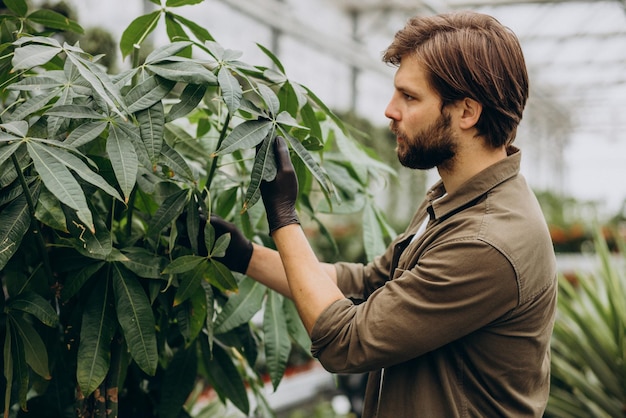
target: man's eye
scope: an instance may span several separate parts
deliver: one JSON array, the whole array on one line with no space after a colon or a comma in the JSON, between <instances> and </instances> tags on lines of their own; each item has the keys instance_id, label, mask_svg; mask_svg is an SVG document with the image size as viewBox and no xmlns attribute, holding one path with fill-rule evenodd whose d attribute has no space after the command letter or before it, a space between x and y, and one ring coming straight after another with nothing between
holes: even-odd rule
<instances>
[{"instance_id":1,"label":"man's eye","mask_svg":"<svg viewBox=\"0 0 626 418\"><path fill-rule=\"evenodd\" d=\"M405 100L409 100L409 101L414 99L414 97L406 93L402 93L402 94L405 99Z\"/></svg>"}]
</instances>

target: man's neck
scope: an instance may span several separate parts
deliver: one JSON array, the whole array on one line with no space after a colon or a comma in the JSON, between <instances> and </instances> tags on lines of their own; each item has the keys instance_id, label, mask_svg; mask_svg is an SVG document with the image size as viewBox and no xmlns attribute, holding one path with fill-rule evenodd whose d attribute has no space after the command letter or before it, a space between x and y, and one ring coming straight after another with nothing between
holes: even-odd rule
<instances>
[{"instance_id":1,"label":"man's neck","mask_svg":"<svg viewBox=\"0 0 626 418\"><path fill-rule=\"evenodd\" d=\"M506 147L496 148L498 149L479 147L471 149L467 149L463 152L459 152L450 166L440 167L436 167L448 194L452 193L458 189L461 185L474 176L485 169L507 157Z\"/></svg>"}]
</instances>

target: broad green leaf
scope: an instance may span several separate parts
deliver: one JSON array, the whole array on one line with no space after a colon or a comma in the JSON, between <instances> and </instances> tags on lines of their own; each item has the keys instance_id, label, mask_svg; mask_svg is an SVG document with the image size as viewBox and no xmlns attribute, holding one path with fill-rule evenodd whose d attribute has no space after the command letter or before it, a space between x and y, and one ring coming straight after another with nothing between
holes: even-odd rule
<instances>
[{"instance_id":1,"label":"broad green leaf","mask_svg":"<svg viewBox=\"0 0 626 418\"><path fill-rule=\"evenodd\" d=\"M28 20L29 20L50 28L73 32L81 34L85 32L83 29L78 23L55 11L50 9L39 9L28 15Z\"/></svg>"},{"instance_id":2,"label":"broad green leaf","mask_svg":"<svg viewBox=\"0 0 626 418\"><path fill-rule=\"evenodd\" d=\"M335 115L327 106L324 102L319 99L313 92L313 91L306 87L299 84L294 84L294 88L300 87L304 89L308 97L333 121L343 134L348 135L348 131L345 125L342 120Z\"/></svg>"},{"instance_id":3,"label":"broad green leaf","mask_svg":"<svg viewBox=\"0 0 626 418\"><path fill-rule=\"evenodd\" d=\"M268 135L267 139L262 144L259 148L256 154L254 164L252 169L250 182L244 199L243 210L246 211L255 204L259 200L261 195L260 190L261 181L271 181L275 177L277 168L274 156L274 152L269 150L273 147L274 140L272 135Z\"/></svg>"},{"instance_id":4,"label":"broad green leaf","mask_svg":"<svg viewBox=\"0 0 626 418\"><path fill-rule=\"evenodd\" d=\"M126 259L121 262L124 266L138 275L138 277L157 279L161 278L161 274L163 262L163 259L159 256L148 250L140 247L130 247L122 249L122 252Z\"/></svg>"},{"instance_id":5,"label":"broad green leaf","mask_svg":"<svg viewBox=\"0 0 626 418\"><path fill-rule=\"evenodd\" d=\"M33 160L35 167L46 187L63 203L76 210L79 218L85 225L93 231L94 225L92 215L88 207L84 193L76 180L69 171L66 166L57 160L45 150L43 145L32 141L27 143L28 152Z\"/></svg>"},{"instance_id":6,"label":"broad green leaf","mask_svg":"<svg viewBox=\"0 0 626 418\"><path fill-rule=\"evenodd\" d=\"M188 348L196 341L206 323L207 307L207 299L204 287L199 287L197 292L194 292L183 305L178 308L177 317L181 331L185 339L185 347Z\"/></svg>"},{"instance_id":7,"label":"broad green leaf","mask_svg":"<svg viewBox=\"0 0 626 418\"><path fill-rule=\"evenodd\" d=\"M102 260L107 260L113 250L112 237L102 217L103 215L96 211L94 213L94 229L88 229L76 218L76 214L65 207L63 207L67 221L68 232L75 238L71 242L74 248L86 257Z\"/></svg>"},{"instance_id":8,"label":"broad green leaf","mask_svg":"<svg viewBox=\"0 0 626 418\"><path fill-rule=\"evenodd\" d=\"M263 100L266 105L268 110L271 115L275 116L279 113L280 107L280 103L278 97L274 91L270 88L264 84L258 84L257 87Z\"/></svg>"},{"instance_id":9,"label":"broad green leaf","mask_svg":"<svg viewBox=\"0 0 626 418\"><path fill-rule=\"evenodd\" d=\"M177 306L184 302L195 294L197 294L201 286L201 283L208 270L209 264L207 260L203 259L203 263L197 265L195 269L186 271L178 277L180 283L175 295L173 306Z\"/></svg>"},{"instance_id":10,"label":"broad green leaf","mask_svg":"<svg viewBox=\"0 0 626 418\"><path fill-rule=\"evenodd\" d=\"M12 61L13 72L29 69L45 64L62 51L62 48L48 45L34 44L29 44L15 49Z\"/></svg>"},{"instance_id":11,"label":"broad green leaf","mask_svg":"<svg viewBox=\"0 0 626 418\"><path fill-rule=\"evenodd\" d=\"M188 84L184 89L180 96L180 100L172 106L166 117L166 121L172 121L185 116L194 110L195 110L202 100L207 90L207 86L204 84Z\"/></svg>"},{"instance_id":12,"label":"broad green leaf","mask_svg":"<svg viewBox=\"0 0 626 418\"><path fill-rule=\"evenodd\" d=\"M292 136L287 134L287 132L281 129L289 144L314 177L325 192L329 193L333 190L332 185L329 181L327 176L319 165L312 156L297 139Z\"/></svg>"},{"instance_id":13,"label":"broad green leaf","mask_svg":"<svg viewBox=\"0 0 626 418\"><path fill-rule=\"evenodd\" d=\"M237 289L237 283L232 273L225 265L220 262L210 259L209 267L208 272L206 278L208 282L223 292L229 291L233 291Z\"/></svg>"},{"instance_id":14,"label":"broad green leaf","mask_svg":"<svg viewBox=\"0 0 626 418\"><path fill-rule=\"evenodd\" d=\"M200 217L201 210L198 203L202 198L196 195L191 197L187 203L185 224L190 245L193 254L199 254L199 242L201 223L203 222ZM208 221L205 224L211 225ZM203 214L204 210L202 210Z\"/></svg>"},{"instance_id":15,"label":"broad green leaf","mask_svg":"<svg viewBox=\"0 0 626 418\"><path fill-rule=\"evenodd\" d=\"M260 48L263 53L273 62L276 67L282 74L286 74L284 67L278 58L268 49L262 45L258 43L256 45Z\"/></svg>"},{"instance_id":16,"label":"broad green leaf","mask_svg":"<svg viewBox=\"0 0 626 418\"><path fill-rule=\"evenodd\" d=\"M17 141L8 145L0 146L0 164L4 163L6 161L15 153L20 146L21 146L22 142Z\"/></svg>"},{"instance_id":17,"label":"broad green leaf","mask_svg":"<svg viewBox=\"0 0 626 418\"><path fill-rule=\"evenodd\" d=\"M227 62L231 68L231 69L235 70L236 69L232 67L232 64L236 64L240 62L236 61L243 55L243 51L228 49L224 49L223 61Z\"/></svg>"},{"instance_id":18,"label":"broad green leaf","mask_svg":"<svg viewBox=\"0 0 626 418\"><path fill-rule=\"evenodd\" d=\"M83 394L87 397L103 382L109 370L111 354L111 344L116 328L116 323L109 280L100 280L92 291L86 304L83 314L77 358L76 375L78 384Z\"/></svg>"},{"instance_id":19,"label":"broad green leaf","mask_svg":"<svg viewBox=\"0 0 626 418\"><path fill-rule=\"evenodd\" d=\"M210 256L214 258L219 258L224 257L227 249L230 243L231 239L230 233L227 233L220 236L215 240L215 244L211 250Z\"/></svg>"},{"instance_id":20,"label":"broad green leaf","mask_svg":"<svg viewBox=\"0 0 626 418\"><path fill-rule=\"evenodd\" d=\"M224 400L228 399L248 417L250 407L248 395L242 378L238 371L238 368L233 364L233 360L222 346L215 344L211 352L207 352L204 344L203 357L204 358L209 381L218 394L220 398Z\"/></svg>"},{"instance_id":21,"label":"broad green leaf","mask_svg":"<svg viewBox=\"0 0 626 418\"><path fill-rule=\"evenodd\" d=\"M222 66L218 72L218 81L222 91L222 97L228 109L231 114L235 113L239 108L243 93L242 88L238 81L231 72L231 70L226 66Z\"/></svg>"},{"instance_id":22,"label":"broad green leaf","mask_svg":"<svg viewBox=\"0 0 626 418\"><path fill-rule=\"evenodd\" d=\"M132 357L140 368L146 373L151 376L155 374L158 361L158 354L154 318L150 304L146 294L138 280L131 274L115 263L113 270L113 280L117 317L128 345Z\"/></svg>"},{"instance_id":23,"label":"broad green leaf","mask_svg":"<svg viewBox=\"0 0 626 418\"><path fill-rule=\"evenodd\" d=\"M366 255L368 260L373 260L374 257L384 252L386 246L384 240L383 234L374 209L371 204L366 204L363 211L363 216L362 220L363 224L363 238Z\"/></svg>"},{"instance_id":24,"label":"broad green leaf","mask_svg":"<svg viewBox=\"0 0 626 418\"><path fill-rule=\"evenodd\" d=\"M204 0L167 0L166 2L166 6L169 7L178 7L188 5L192 5L201 3Z\"/></svg>"},{"instance_id":25,"label":"broad green leaf","mask_svg":"<svg viewBox=\"0 0 626 418\"><path fill-rule=\"evenodd\" d=\"M209 54L217 61L223 61L224 52L224 48L218 43L213 40L212 40L204 42L204 46Z\"/></svg>"},{"instance_id":26,"label":"broad green leaf","mask_svg":"<svg viewBox=\"0 0 626 418\"><path fill-rule=\"evenodd\" d=\"M119 90L107 74L103 72L101 68L94 63L85 59L79 55L66 50L68 59L71 60L75 67L83 78L85 79L92 89L94 94L94 99L99 103L106 103L110 110L115 113L123 119L126 119L126 117L119 108L124 107L124 103L120 94Z\"/></svg>"},{"instance_id":27,"label":"broad green leaf","mask_svg":"<svg viewBox=\"0 0 626 418\"><path fill-rule=\"evenodd\" d=\"M77 148L88 143L97 138L103 133L106 128L108 123L104 121L98 121L96 122L90 122L84 123L79 126L71 132L64 142L65 144L73 146Z\"/></svg>"},{"instance_id":28,"label":"broad green leaf","mask_svg":"<svg viewBox=\"0 0 626 418\"><path fill-rule=\"evenodd\" d=\"M149 108L162 99L170 92L176 83L174 82L158 76L151 76L144 80L128 92L125 97L125 102L128 108L128 112L132 113Z\"/></svg>"},{"instance_id":29,"label":"broad green leaf","mask_svg":"<svg viewBox=\"0 0 626 418\"><path fill-rule=\"evenodd\" d=\"M118 192L110 185L98 174L93 171L80 159L71 153L61 149L53 147L42 147L42 152L44 151L72 170L87 182L101 189L111 196L121 201L122 199Z\"/></svg>"},{"instance_id":30,"label":"broad green leaf","mask_svg":"<svg viewBox=\"0 0 626 418\"><path fill-rule=\"evenodd\" d=\"M55 327L58 323L58 316L48 301L38 294L31 291L26 291L10 299L7 303L7 307L12 310L19 310L31 314L44 324L50 327Z\"/></svg>"},{"instance_id":31,"label":"broad green leaf","mask_svg":"<svg viewBox=\"0 0 626 418\"><path fill-rule=\"evenodd\" d=\"M49 116L46 121L47 123L47 138L57 138L59 130L68 126L69 122L63 118L53 116ZM60 93L57 98L57 99L53 106L70 104L73 102L75 94L72 89L68 87L60 88ZM64 128L61 134L61 138L65 139L67 132Z\"/></svg>"},{"instance_id":32,"label":"broad green leaf","mask_svg":"<svg viewBox=\"0 0 626 418\"><path fill-rule=\"evenodd\" d=\"M40 76L34 75L28 75L18 82L7 86L7 90L30 91L41 92L41 91L55 88L62 87L65 81L64 78L57 77L53 77L53 71L49 71L44 75Z\"/></svg>"},{"instance_id":33,"label":"broad green leaf","mask_svg":"<svg viewBox=\"0 0 626 418\"><path fill-rule=\"evenodd\" d=\"M239 189L240 189L237 185L236 187L232 187L226 190L222 190L218 196L216 196L213 202L213 211L217 214L227 217L232 211L237 203L239 194Z\"/></svg>"},{"instance_id":34,"label":"broad green leaf","mask_svg":"<svg viewBox=\"0 0 626 418\"><path fill-rule=\"evenodd\" d=\"M300 109L306 102L306 97L302 96L305 102L301 104L298 99L299 97L296 92L291 83L286 82L279 88L278 95L280 103L280 110L283 112L288 112L293 118L297 117L298 113Z\"/></svg>"},{"instance_id":35,"label":"broad green leaf","mask_svg":"<svg viewBox=\"0 0 626 418\"><path fill-rule=\"evenodd\" d=\"M169 226L171 222L181 214L185 206L188 199L188 192L185 190L180 190L168 196L168 197L159 208L152 218L148 227L148 236L157 236L165 228Z\"/></svg>"},{"instance_id":36,"label":"broad green leaf","mask_svg":"<svg viewBox=\"0 0 626 418\"><path fill-rule=\"evenodd\" d=\"M218 79L211 71L199 63L191 60L181 60L172 62L163 62L156 64L147 65L147 68L154 73L168 80L193 84L215 85Z\"/></svg>"},{"instance_id":37,"label":"broad green leaf","mask_svg":"<svg viewBox=\"0 0 626 418\"><path fill-rule=\"evenodd\" d=\"M149 159L152 163L156 163L157 159L160 154L163 143L164 123L164 109L163 104L159 99L155 104L148 108L137 113L137 119L139 123L141 140L145 146Z\"/></svg>"},{"instance_id":38,"label":"broad green leaf","mask_svg":"<svg viewBox=\"0 0 626 418\"><path fill-rule=\"evenodd\" d=\"M175 354L165 370L162 381L160 402L157 408L159 418L179 418L185 402L193 389L196 382L198 363L197 355L195 347L185 350L179 349Z\"/></svg>"},{"instance_id":39,"label":"broad green leaf","mask_svg":"<svg viewBox=\"0 0 626 418\"><path fill-rule=\"evenodd\" d=\"M173 42L184 39L189 39L189 37L180 23L174 19L171 13L166 12L164 17L165 23L166 32L169 40ZM191 46L186 48L178 53L178 57L182 57L191 58L192 54L192 50Z\"/></svg>"},{"instance_id":40,"label":"broad green leaf","mask_svg":"<svg viewBox=\"0 0 626 418\"><path fill-rule=\"evenodd\" d=\"M204 291L203 295L205 298L206 311L205 326L207 336L207 340L210 348L212 349L213 345L214 333L215 301L215 297L212 286L208 282L202 281L201 285Z\"/></svg>"},{"instance_id":41,"label":"broad green leaf","mask_svg":"<svg viewBox=\"0 0 626 418\"><path fill-rule=\"evenodd\" d=\"M27 136L29 127L28 122L24 121L11 121L13 122L4 123L0 124L0 129L4 130L10 133L22 138Z\"/></svg>"},{"instance_id":42,"label":"broad green leaf","mask_svg":"<svg viewBox=\"0 0 626 418\"><path fill-rule=\"evenodd\" d=\"M28 7L25 0L3 0L4 5L10 10L18 16L25 17L28 11Z\"/></svg>"},{"instance_id":43,"label":"broad green leaf","mask_svg":"<svg viewBox=\"0 0 626 418\"><path fill-rule=\"evenodd\" d=\"M115 176L122 191L124 196L124 201L127 202L131 192L136 182L138 170L138 161L134 146L131 141L122 129L118 126L110 123L109 134L106 145L106 149L112 164Z\"/></svg>"},{"instance_id":44,"label":"broad green leaf","mask_svg":"<svg viewBox=\"0 0 626 418\"><path fill-rule=\"evenodd\" d=\"M48 226L59 231L68 232L65 216L62 208L57 198L44 187L41 190L38 197L35 212L35 216L39 221Z\"/></svg>"},{"instance_id":45,"label":"broad green leaf","mask_svg":"<svg viewBox=\"0 0 626 418\"><path fill-rule=\"evenodd\" d=\"M177 41L161 46L153 51L147 56L145 60L145 64L154 64L168 59L174 56L189 46L193 44L191 41Z\"/></svg>"},{"instance_id":46,"label":"broad green leaf","mask_svg":"<svg viewBox=\"0 0 626 418\"><path fill-rule=\"evenodd\" d=\"M214 246L215 242L215 229L211 222L205 222L203 230L204 234L204 244L206 251L206 252L210 254L211 250ZM230 235L230 233L227 234Z\"/></svg>"},{"instance_id":47,"label":"broad green leaf","mask_svg":"<svg viewBox=\"0 0 626 418\"><path fill-rule=\"evenodd\" d=\"M177 149L182 151L187 155L195 155L199 158L206 160L212 159L212 157L197 140L195 136L190 135L184 128L173 123L165 124L165 130L164 135L167 142Z\"/></svg>"},{"instance_id":48,"label":"broad green leaf","mask_svg":"<svg viewBox=\"0 0 626 418\"><path fill-rule=\"evenodd\" d=\"M309 353L311 349L311 340L300 318L295 305L293 301L287 298L284 298L283 303L283 311L287 324L289 334L298 345L302 348L304 352Z\"/></svg>"},{"instance_id":49,"label":"broad green leaf","mask_svg":"<svg viewBox=\"0 0 626 418\"><path fill-rule=\"evenodd\" d=\"M214 324L214 330L215 334L221 334L229 331L244 323L248 322L261 308L264 297L267 292L267 288L251 278L245 277L239 285L239 289L238 293L231 296L217 317Z\"/></svg>"},{"instance_id":50,"label":"broad green leaf","mask_svg":"<svg viewBox=\"0 0 626 418\"><path fill-rule=\"evenodd\" d=\"M4 375L6 379L5 396L5 416L8 416L9 407L15 402L11 402L11 396L13 392L13 381L16 380L18 384L18 398L21 409L26 409L27 396L29 383L29 373L25 357L23 344L17 332L12 325L11 321L6 321L5 338L5 343L3 352L4 356Z\"/></svg>"},{"instance_id":51,"label":"broad green leaf","mask_svg":"<svg viewBox=\"0 0 626 418\"><path fill-rule=\"evenodd\" d=\"M161 9L148 14L140 16L133 20L130 25L126 28L121 37L120 43L120 47L123 58L124 58L131 54L136 46L140 46L155 28L161 16Z\"/></svg>"},{"instance_id":52,"label":"broad green leaf","mask_svg":"<svg viewBox=\"0 0 626 418\"><path fill-rule=\"evenodd\" d=\"M48 365L48 354L45 346L41 338L32 325L20 316L9 313L8 317L11 321L12 325L17 331L23 345L26 362L32 369L36 373L45 379L49 380L51 378Z\"/></svg>"},{"instance_id":53,"label":"broad green leaf","mask_svg":"<svg viewBox=\"0 0 626 418\"><path fill-rule=\"evenodd\" d=\"M266 363L274 390L276 390L285 371L291 348L287 325L283 312L283 297L275 291L269 291L267 295L267 300L264 312L263 326Z\"/></svg>"},{"instance_id":54,"label":"broad green leaf","mask_svg":"<svg viewBox=\"0 0 626 418\"><path fill-rule=\"evenodd\" d=\"M216 153L221 155L228 154L241 149L250 149L261 143L268 135L272 128L272 122L268 120L250 120L237 125L225 139Z\"/></svg>"},{"instance_id":55,"label":"broad green leaf","mask_svg":"<svg viewBox=\"0 0 626 418\"><path fill-rule=\"evenodd\" d=\"M172 17L183 25L187 27L201 42L212 41L215 39L210 35L208 30L192 21L189 20L180 15L172 14Z\"/></svg>"},{"instance_id":56,"label":"broad green leaf","mask_svg":"<svg viewBox=\"0 0 626 418\"><path fill-rule=\"evenodd\" d=\"M141 136L141 132L139 127L132 123L117 120L117 126L122 134L128 138L132 144L137 158L138 164L149 170L152 168L152 163L149 158L148 152Z\"/></svg>"},{"instance_id":57,"label":"broad green leaf","mask_svg":"<svg viewBox=\"0 0 626 418\"><path fill-rule=\"evenodd\" d=\"M161 152L159 159L159 163L160 162L168 167L172 171L174 175L180 176L188 180L194 181L194 174L184 157L174 149L169 146L165 141L162 145Z\"/></svg>"},{"instance_id":58,"label":"broad green leaf","mask_svg":"<svg viewBox=\"0 0 626 418\"><path fill-rule=\"evenodd\" d=\"M97 261L83 266L79 269L68 274L61 292L61 301L66 302L80 291L83 285L101 269L105 265L105 261Z\"/></svg>"},{"instance_id":59,"label":"broad green leaf","mask_svg":"<svg viewBox=\"0 0 626 418\"><path fill-rule=\"evenodd\" d=\"M46 113L46 115L55 116L72 119L104 119L104 116L91 108L91 107L76 105L61 105L50 108Z\"/></svg>"},{"instance_id":60,"label":"broad green leaf","mask_svg":"<svg viewBox=\"0 0 626 418\"><path fill-rule=\"evenodd\" d=\"M207 259L204 257L193 255L184 255L175 259L170 263L166 266L162 273L165 274L179 274L187 272L195 269L204 261Z\"/></svg>"},{"instance_id":61,"label":"broad green leaf","mask_svg":"<svg viewBox=\"0 0 626 418\"><path fill-rule=\"evenodd\" d=\"M12 44L19 47L25 44L39 44L51 46L61 48L61 45L57 39L53 37L41 36L23 36L14 41Z\"/></svg>"},{"instance_id":62,"label":"broad green leaf","mask_svg":"<svg viewBox=\"0 0 626 418\"><path fill-rule=\"evenodd\" d=\"M299 124L296 119L290 115L287 111L281 111L276 117L275 121L279 124L285 126L293 127L298 128L302 130L307 130L309 129Z\"/></svg>"},{"instance_id":63,"label":"broad green leaf","mask_svg":"<svg viewBox=\"0 0 626 418\"><path fill-rule=\"evenodd\" d=\"M17 106L13 112L7 116L6 120L21 120L25 119L30 115L39 111L45 107L53 98L59 94L60 89L54 89L54 90L30 97L29 99Z\"/></svg>"}]
</instances>

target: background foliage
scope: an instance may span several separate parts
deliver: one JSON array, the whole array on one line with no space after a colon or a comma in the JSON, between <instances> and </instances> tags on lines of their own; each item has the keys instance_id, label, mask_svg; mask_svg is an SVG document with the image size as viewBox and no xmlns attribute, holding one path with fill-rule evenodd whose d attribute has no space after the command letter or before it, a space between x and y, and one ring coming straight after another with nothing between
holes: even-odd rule
<instances>
[{"instance_id":1,"label":"background foliage","mask_svg":"<svg viewBox=\"0 0 626 418\"><path fill-rule=\"evenodd\" d=\"M152 0L156 10L135 19L121 36L120 50L132 64L122 72L110 73L103 56L85 52L78 43L64 41L63 34L84 32L81 26L64 14L48 9L31 10L25 0L4 0L7 10L0 17L0 272L4 293L1 299L0 336L3 342L2 404L5 416L189 416L189 395L199 387L212 386L221 400L248 414L274 416L264 396L261 370L267 371L274 389L280 382L293 348L308 352L309 340L291 302L244 276L232 273L216 259L228 244L229 236L218 238L204 220L212 212L236 222L249 238L269 245L262 205L258 205L260 179L271 179L276 171L270 145L277 134L287 138L300 182L299 211L314 223L333 249L337 247L319 215L334 212L362 214L366 254L376 254L392 233L367 187L373 175L392 171L353 139L349 130L310 89L289 79L279 59L259 44L273 66L252 65L242 61L240 53L221 46L208 30L176 13L177 6L200 4L202 0ZM172 42L153 50L142 49L150 32L164 28ZM250 321L262 309L262 322Z\"/></svg>"},{"instance_id":2,"label":"background foliage","mask_svg":"<svg viewBox=\"0 0 626 418\"><path fill-rule=\"evenodd\" d=\"M594 237L598 264L597 272L577 275L573 277L560 277L560 295L558 303L558 313L552 341L552 379L551 390L546 417L622 417L626 415L626 298L626 279L625 264L626 248L623 238L617 240L619 253L611 252L602 231L598 231Z\"/></svg>"}]
</instances>

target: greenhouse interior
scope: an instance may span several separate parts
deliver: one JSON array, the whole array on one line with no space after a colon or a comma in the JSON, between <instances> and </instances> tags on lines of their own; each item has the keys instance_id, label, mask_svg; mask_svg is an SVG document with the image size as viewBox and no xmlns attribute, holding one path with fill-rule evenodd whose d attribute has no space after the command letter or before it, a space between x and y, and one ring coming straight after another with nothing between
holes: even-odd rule
<instances>
[{"instance_id":1,"label":"greenhouse interior","mask_svg":"<svg viewBox=\"0 0 626 418\"><path fill-rule=\"evenodd\" d=\"M0 95L0 277L3 289L0 332L3 349L2 404L5 418L37 417L362 418L367 372L327 372L300 316L302 305L246 275L222 260L237 235L219 236L206 214L216 214L234 223L249 244L277 249L264 212L263 184L276 176L277 163L260 162L276 135L287 137L299 184L298 220L318 260L370 264L407 228L420 201L440 176L439 170L408 170L400 164L388 115L397 67L383 61L383 53L410 17L469 11L490 15L517 35L529 77L529 96L513 144L521 150L521 172L538 201L555 256L558 291L550 350L549 391L541 417L626 417L626 21L626 0L0 0Z\"/></svg>"}]
</instances>

